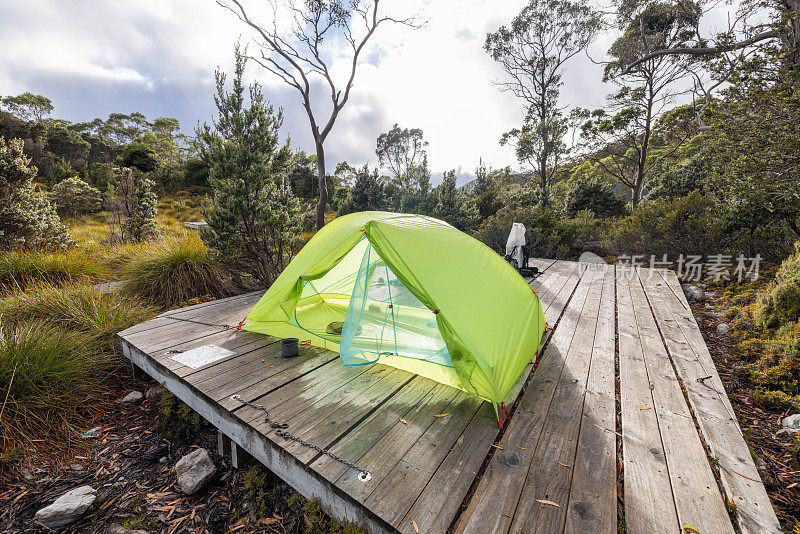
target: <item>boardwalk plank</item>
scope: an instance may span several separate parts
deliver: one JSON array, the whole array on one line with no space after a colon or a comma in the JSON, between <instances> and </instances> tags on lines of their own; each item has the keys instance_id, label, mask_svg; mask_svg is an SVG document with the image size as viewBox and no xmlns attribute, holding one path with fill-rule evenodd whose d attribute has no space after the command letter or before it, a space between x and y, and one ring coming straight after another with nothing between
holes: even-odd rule
<instances>
[{"instance_id":1,"label":"boardwalk plank","mask_svg":"<svg viewBox=\"0 0 800 534\"><path fill-rule=\"evenodd\" d=\"M707 347L682 293L677 277L670 271L658 271L651 277L643 276L642 280L648 290L660 329L678 373L682 380L702 433L712 455L717 458L722 484L728 497L736 506L735 522L742 533L781 533L781 528L737 422L732 408Z\"/></svg>"},{"instance_id":2,"label":"boardwalk plank","mask_svg":"<svg viewBox=\"0 0 800 534\"><path fill-rule=\"evenodd\" d=\"M615 275L613 266L609 266L605 274L598 319L592 351L592 357L588 380L570 492L569 504L567 510L565 532L571 534L597 533L610 534L617 532L617 484L616 461L616 436L604 429L615 429Z\"/></svg>"},{"instance_id":3,"label":"boardwalk plank","mask_svg":"<svg viewBox=\"0 0 800 534\"><path fill-rule=\"evenodd\" d=\"M625 520L627 532L634 534L649 534L655 532L677 532L679 527L663 446L661 439L641 343L631 291L631 284L639 284L634 269L617 267L617 306L619 337L619 358L624 476Z\"/></svg>"},{"instance_id":4,"label":"boardwalk plank","mask_svg":"<svg viewBox=\"0 0 800 534\"><path fill-rule=\"evenodd\" d=\"M651 392L661 438L664 449L673 496L680 525L688 525L702 532L711 532L723 534L733 534L733 528L724 505L718 486L671 362L659 334L643 288L638 277L630 284L631 295L647 373L652 387Z\"/></svg>"}]
</instances>

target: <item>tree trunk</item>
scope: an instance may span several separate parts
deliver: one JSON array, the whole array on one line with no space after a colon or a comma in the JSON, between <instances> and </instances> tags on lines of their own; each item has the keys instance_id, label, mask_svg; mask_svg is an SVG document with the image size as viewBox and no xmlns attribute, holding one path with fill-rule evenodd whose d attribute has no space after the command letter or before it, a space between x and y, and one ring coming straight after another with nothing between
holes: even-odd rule
<instances>
[{"instance_id":1,"label":"tree trunk","mask_svg":"<svg viewBox=\"0 0 800 534\"><path fill-rule=\"evenodd\" d=\"M635 210L637 206L641 199L642 188L643 182L637 179L636 185L630 189L632 194L631 199L632 210Z\"/></svg>"},{"instance_id":2,"label":"tree trunk","mask_svg":"<svg viewBox=\"0 0 800 534\"><path fill-rule=\"evenodd\" d=\"M328 195L326 183L326 178L324 154L324 148L321 142L316 142L317 168L318 184L319 194L316 215L316 227L319 231L325 224L325 212L328 201Z\"/></svg>"}]
</instances>

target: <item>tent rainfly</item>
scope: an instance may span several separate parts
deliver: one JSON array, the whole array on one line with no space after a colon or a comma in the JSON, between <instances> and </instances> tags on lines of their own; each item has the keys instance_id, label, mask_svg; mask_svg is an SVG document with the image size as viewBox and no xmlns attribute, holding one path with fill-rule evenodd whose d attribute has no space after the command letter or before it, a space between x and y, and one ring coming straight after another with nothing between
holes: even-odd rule
<instances>
[{"instance_id":1,"label":"tent rainfly","mask_svg":"<svg viewBox=\"0 0 800 534\"><path fill-rule=\"evenodd\" d=\"M346 367L381 362L460 389L493 403L496 411L538 348L546 325L542 308L536 293L503 258L477 240L444 222L427 216L382 212L360 212L336 218L316 234L296 256L246 317L245 330L281 337L294 337L339 352Z\"/></svg>"}]
</instances>

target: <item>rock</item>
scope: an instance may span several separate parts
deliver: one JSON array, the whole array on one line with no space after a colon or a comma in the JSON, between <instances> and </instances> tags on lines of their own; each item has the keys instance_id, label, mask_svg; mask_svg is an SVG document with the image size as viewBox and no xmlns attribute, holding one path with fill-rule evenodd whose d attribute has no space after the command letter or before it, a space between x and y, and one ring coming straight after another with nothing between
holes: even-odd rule
<instances>
[{"instance_id":1,"label":"rock","mask_svg":"<svg viewBox=\"0 0 800 534\"><path fill-rule=\"evenodd\" d=\"M80 471L84 470L84 466L80 464L76 463L74 463L70 465L70 469L74 471Z\"/></svg>"},{"instance_id":2,"label":"rock","mask_svg":"<svg viewBox=\"0 0 800 534\"><path fill-rule=\"evenodd\" d=\"M132 529L126 528L118 524L112 524L105 530L105 534L149 534L146 530L136 529Z\"/></svg>"},{"instance_id":3,"label":"rock","mask_svg":"<svg viewBox=\"0 0 800 534\"><path fill-rule=\"evenodd\" d=\"M727 334L729 330L729 325L726 323L719 323L716 328L716 332L719 334Z\"/></svg>"},{"instance_id":4,"label":"rock","mask_svg":"<svg viewBox=\"0 0 800 534\"><path fill-rule=\"evenodd\" d=\"M21 474L26 481L30 482L34 480L34 476L28 468L22 468L20 471Z\"/></svg>"},{"instance_id":5,"label":"rock","mask_svg":"<svg viewBox=\"0 0 800 534\"><path fill-rule=\"evenodd\" d=\"M144 397L143 393L139 391L132 391L119 401L123 404L132 404L141 401Z\"/></svg>"},{"instance_id":6,"label":"rock","mask_svg":"<svg viewBox=\"0 0 800 534\"><path fill-rule=\"evenodd\" d=\"M727 316L723 313L715 310L713 310L706 313L712 318L719 320L725 319L726 317Z\"/></svg>"},{"instance_id":7,"label":"rock","mask_svg":"<svg viewBox=\"0 0 800 534\"><path fill-rule=\"evenodd\" d=\"M717 295L716 291L706 291L705 294L707 298L712 298L712 299L717 297Z\"/></svg>"},{"instance_id":8,"label":"rock","mask_svg":"<svg viewBox=\"0 0 800 534\"><path fill-rule=\"evenodd\" d=\"M150 388L146 391L145 396L146 399L151 399L156 397L160 394L162 387L159 385Z\"/></svg>"},{"instance_id":9,"label":"rock","mask_svg":"<svg viewBox=\"0 0 800 534\"><path fill-rule=\"evenodd\" d=\"M686 283L684 284L680 284L688 300L693 301L701 302L705 300L706 296L704 291L698 287L691 284Z\"/></svg>"},{"instance_id":10,"label":"rock","mask_svg":"<svg viewBox=\"0 0 800 534\"><path fill-rule=\"evenodd\" d=\"M44 527L52 530L71 524L76 520L93 504L97 497L95 489L88 485L79 487L68 492L63 495L50 505L39 510L35 515L36 520Z\"/></svg>"},{"instance_id":11,"label":"rock","mask_svg":"<svg viewBox=\"0 0 800 534\"><path fill-rule=\"evenodd\" d=\"M791 433L800 433L800 414L796 414L785 417L781 424L783 428L787 430Z\"/></svg>"},{"instance_id":12,"label":"rock","mask_svg":"<svg viewBox=\"0 0 800 534\"><path fill-rule=\"evenodd\" d=\"M177 481L181 490L188 495L192 495L198 492L209 482L216 472L216 469L208 453L205 449L200 448L184 456L176 463L175 468L177 476Z\"/></svg>"}]
</instances>

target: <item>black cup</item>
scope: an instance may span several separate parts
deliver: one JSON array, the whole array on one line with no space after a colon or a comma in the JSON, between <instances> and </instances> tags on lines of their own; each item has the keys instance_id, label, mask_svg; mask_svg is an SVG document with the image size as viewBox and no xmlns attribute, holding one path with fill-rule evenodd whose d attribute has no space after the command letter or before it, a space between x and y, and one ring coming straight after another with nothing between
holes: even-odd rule
<instances>
[{"instance_id":1,"label":"black cup","mask_svg":"<svg viewBox=\"0 0 800 534\"><path fill-rule=\"evenodd\" d=\"M281 341L282 356L286 358L294 357L298 356L298 345L299 341L298 338L286 338Z\"/></svg>"}]
</instances>

